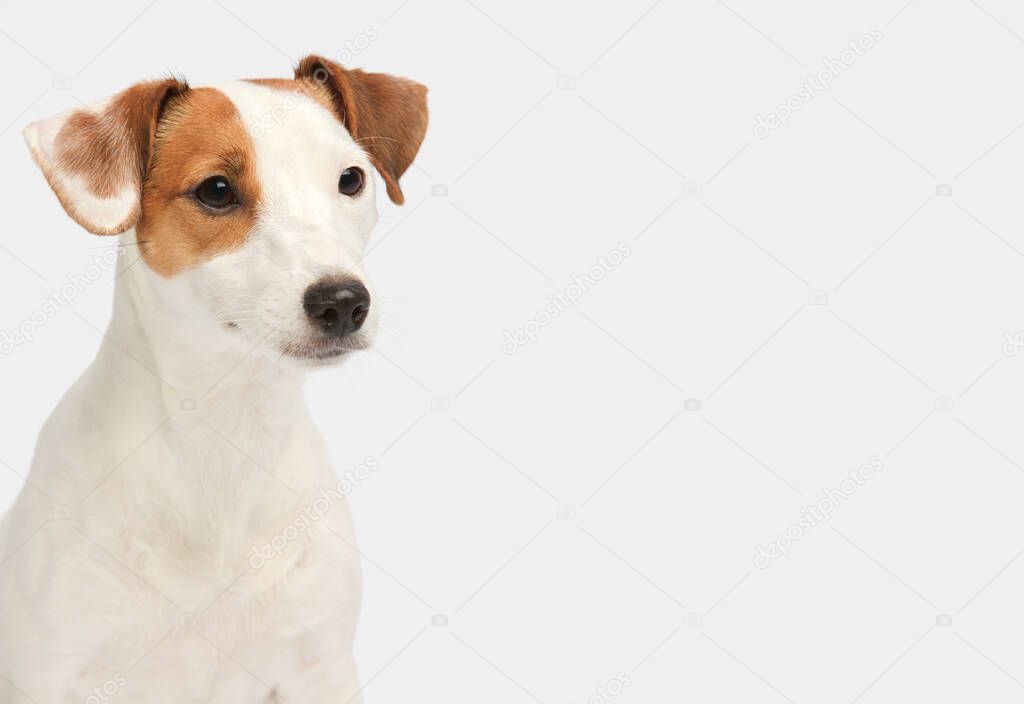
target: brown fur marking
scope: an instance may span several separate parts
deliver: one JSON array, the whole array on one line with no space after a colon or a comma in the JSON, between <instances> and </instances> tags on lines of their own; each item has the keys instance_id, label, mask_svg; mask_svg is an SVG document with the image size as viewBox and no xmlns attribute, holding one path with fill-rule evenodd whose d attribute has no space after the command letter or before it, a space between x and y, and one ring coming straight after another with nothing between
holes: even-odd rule
<instances>
[{"instance_id":1,"label":"brown fur marking","mask_svg":"<svg viewBox=\"0 0 1024 704\"><path fill-rule=\"evenodd\" d=\"M142 187L142 214L137 227L142 255L153 270L166 277L243 245L255 224L262 195L256 171L254 147L235 106L225 94L214 88L199 88L190 91L169 104L157 130L155 156ZM198 204L191 194L192 189L209 176L223 175L231 183L239 202L230 212L211 213Z\"/></svg>"},{"instance_id":2,"label":"brown fur marking","mask_svg":"<svg viewBox=\"0 0 1024 704\"><path fill-rule=\"evenodd\" d=\"M129 188L138 189L151 156L158 118L164 104L172 97L188 90L188 84L172 79L137 84L115 96L101 113L81 109L68 117L54 139L53 154L48 156L33 149L33 155L66 211L78 223L95 234L117 234L131 227L139 217L138 204L123 222L109 226L91 222L65 190L58 175L70 175L82 178L89 191L101 198L112 198Z\"/></svg>"},{"instance_id":3,"label":"brown fur marking","mask_svg":"<svg viewBox=\"0 0 1024 704\"><path fill-rule=\"evenodd\" d=\"M334 111L349 131L353 138L369 155L374 165L385 180L389 197L397 204L404 203L404 196L399 185L399 178L411 164L425 136L428 118L425 86L410 80L380 73L367 73L357 69L348 70L336 63L318 56L312 55L303 59L296 70L296 79L326 86L329 90Z\"/></svg>"}]
</instances>

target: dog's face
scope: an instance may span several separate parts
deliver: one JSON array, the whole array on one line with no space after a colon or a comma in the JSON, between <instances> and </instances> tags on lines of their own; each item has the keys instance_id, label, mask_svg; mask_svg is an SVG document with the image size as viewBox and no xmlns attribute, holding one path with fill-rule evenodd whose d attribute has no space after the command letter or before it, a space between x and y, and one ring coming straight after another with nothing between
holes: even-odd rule
<instances>
[{"instance_id":1,"label":"dog's face","mask_svg":"<svg viewBox=\"0 0 1024 704\"><path fill-rule=\"evenodd\" d=\"M192 319L209 333L234 338L247 347L257 346L280 358L310 365L322 364L367 345L377 322L377 310L360 262L377 217L372 170L380 171L392 201L403 202L398 179L414 158L427 127L425 88L413 82L389 76L348 70L316 56L302 60L294 79L238 81L211 88L190 88L176 79L139 84L101 105L28 126L26 133L32 152L69 215L96 234L116 234L134 227L142 261L164 306Z\"/></svg>"}]
</instances>

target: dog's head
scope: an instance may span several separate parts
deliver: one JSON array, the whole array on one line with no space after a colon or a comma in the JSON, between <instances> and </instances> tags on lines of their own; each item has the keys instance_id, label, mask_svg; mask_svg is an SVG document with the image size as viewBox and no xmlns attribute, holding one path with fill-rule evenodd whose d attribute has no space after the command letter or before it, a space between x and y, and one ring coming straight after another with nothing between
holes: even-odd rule
<instances>
[{"instance_id":1,"label":"dog's head","mask_svg":"<svg viewBox=\"0 0 1024 704\"><path fill-rule=\"evenodd\" d=\"M350 69L313 55L301 61L294 78L238 81L211 88L193 88L173 79L138 84L98 105L32 124L24 131L34 157L68 214L87 231L104 236L134 229L142 261L164 305L200 319L207 328L308 364L320 363L367 345L378 320L372 294L362 272L361 259L377 217L372 169L380 173L392 202L403 203L399 180L417 152L427 127L426 88L409 80Z\"/></svg>"}]
</instances>

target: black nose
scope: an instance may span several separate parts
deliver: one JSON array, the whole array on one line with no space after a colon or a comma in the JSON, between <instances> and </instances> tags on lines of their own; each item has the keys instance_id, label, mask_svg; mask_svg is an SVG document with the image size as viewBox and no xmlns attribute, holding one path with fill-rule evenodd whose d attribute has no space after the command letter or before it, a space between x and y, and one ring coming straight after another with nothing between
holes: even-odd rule
<instances>
[{"instance_id":1,"label":"black nose","mask_svg":"<svg viewBox=\"0 0 1024 704\"><path fill-rule=\"evenodd\" d=\"M314 326L329 335L339 337L359 330L367 316L370 304L370 296L365 286L358 282L344 283L316 283L305 291L303 302L304 309Z\"/></svg>"}]
</instances>

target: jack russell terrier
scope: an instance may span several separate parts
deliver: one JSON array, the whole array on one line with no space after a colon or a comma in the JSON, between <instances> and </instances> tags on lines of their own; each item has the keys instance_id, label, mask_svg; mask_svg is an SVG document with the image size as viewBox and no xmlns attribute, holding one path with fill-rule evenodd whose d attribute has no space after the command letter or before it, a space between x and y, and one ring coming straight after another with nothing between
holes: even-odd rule
<instances>
[{"instance_id":1,"label":"jack russell terrier","mask_svg":"<svg viewBox=\"0 0 1024 704\"><path fill-rule=\"evenodd\" d=\"M360 603L360 568L347 505L319 434L305 408L302 387L305 370L334 363L370 344L379 314L361 267L364 248L378 219L372 170L378 170L392 202L404 202L398 180L417 154L427 126L426 87L406 79L345 68L319 56L303 58L292 79L257 79L195 89L174 78L138 84L100 104L29 125L24 132L32 154L69 217L93 234L118 235L126 254L119 263L111 325L94 362L65 395L41 432L27 484L0 528L0 704L67 704L74 702L355 704L362 701L351 647ZM330 506L309 521L310 507L328 497Z\"/></svg>"}]
</instances>

